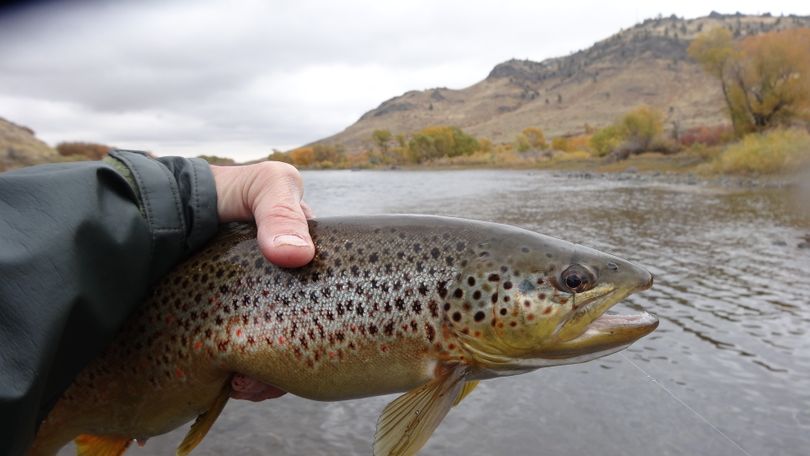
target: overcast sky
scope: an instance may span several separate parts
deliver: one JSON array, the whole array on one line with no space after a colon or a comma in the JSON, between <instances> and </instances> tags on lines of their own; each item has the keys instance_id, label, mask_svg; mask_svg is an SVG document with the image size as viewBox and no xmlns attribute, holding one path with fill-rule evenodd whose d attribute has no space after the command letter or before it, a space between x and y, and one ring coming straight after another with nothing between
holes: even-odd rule
<instances>
[{"instance_id":1,"label":"overcast sky","mask_svg":"<svg viewBox=\"0 0 810 456\"><path fill-rule=\"evenodd\" d=\"M285 150L336 133L387 99L409 90L436 87L463 88L484 79L495 64L513 58L526 58L538 61L579 50L649 17L674 14L689 18L707 15L710 11L810 15L810 2L731 0L616 2L567 0L562 2L496 0L492 1L384 0L352 1L138 1L49 2L19 10L0 10L0 116L30 127L51 146L60 141L90 141L180 155L214 154L242 159L264 157L274 148Z\"/></svg>"}]
</instances>

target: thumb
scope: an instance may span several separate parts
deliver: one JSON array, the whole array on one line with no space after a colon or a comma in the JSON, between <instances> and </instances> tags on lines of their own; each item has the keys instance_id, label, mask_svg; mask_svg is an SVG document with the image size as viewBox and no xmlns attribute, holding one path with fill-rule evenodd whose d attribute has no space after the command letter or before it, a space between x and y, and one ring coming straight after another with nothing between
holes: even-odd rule
<instances>
[{"instance_id":1,"label":"thumb","mask_svg":"<svg viewBox=\"0 0 810 456\"><path fill-rule=\"evenodd\" d=\"M302 187L300 175L293 167L290 173L281 172L272 177L273 181L268 181L253 201L253 215L258 228L258 243L263 255L276 265L284 267L297 267L305 265L311 261L314 255L314 245L309 233L309 229L302 203Z\"/></svg>"}]
</instances>

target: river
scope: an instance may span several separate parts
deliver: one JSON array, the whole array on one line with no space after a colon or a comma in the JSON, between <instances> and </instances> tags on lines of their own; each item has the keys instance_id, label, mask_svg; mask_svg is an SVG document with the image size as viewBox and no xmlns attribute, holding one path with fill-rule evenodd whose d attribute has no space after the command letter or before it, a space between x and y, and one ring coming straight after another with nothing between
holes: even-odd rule
<instances>
[{"instance_id":1,"label":"river","mask_svg":"<svg viewBox=\"0 0 810 456\"><path fill-rule=\"evenodd\" d=\"M797 210L790 190L729 188L655 182L650 180L577 179L541 172L485 171L316 171L304 173L308 201L318 216L383 213L424 213L466 217L512 224L613 253L646 266L657 277L653 289L633 296L617 307L643 308L660 316L660 328L625 351L587 364L551 368L523 375L487 381L449 414L420 454L427 455L763 455L810 455L810 249L798 247L810 230L810 216ZM257 404L232 400L194 455L369 455L378 413L393 396L333 403L321 403L290 396ZM171 454L186 432L186 428L153 439L132 454Z\"/></svg>"}]
</instances>

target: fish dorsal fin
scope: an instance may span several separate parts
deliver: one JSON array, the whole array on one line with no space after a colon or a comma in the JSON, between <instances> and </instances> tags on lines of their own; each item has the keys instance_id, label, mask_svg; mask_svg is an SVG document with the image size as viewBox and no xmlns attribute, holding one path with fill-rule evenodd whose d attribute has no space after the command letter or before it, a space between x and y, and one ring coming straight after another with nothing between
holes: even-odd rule
<instances>
[{"instance_id":1,"label":"fish dorsal fin","mask_svg":"<svg viewBox=\"0 0 810 456\"><path fill-rule=\"evenodd\" d=\"M75 438L74 442L76 446L77 456L122 456L132 442L132 438L101 436L82 434Z\"/></svg>"},{"instance_id":2,"label":"fish dorsal fin","mask_svg":"<svg viewBox=\"0 0 810 456\"><path fill-rule=\"evenodd\" d=\"M452 406L457 406L464 399L477 387L480 381L478 380L474 380L465 382L461 390L458 394Z\"/></svg>"},{"instance_id":3,"label":"fish dorsal fin","mask_svg":"<svg viewBox=\"0 0 810 456\"><path fill-rule=\"evenodd\" d=\"M223 387L219 394L209 408L204 414L199 415L182 442L177 448L176 452L176 456L186 456L201 442L216 420L225 406L230 396L231 390L230 379Z\"/></svg>"},{"instance_id":4,"label":"fish dorsal fin","mask_svg":"<svg viewBox=\"0 0 810 456\"><path fill-rule=\"evenodd\" d=\"M406 393L387 405L377 422L373 452L374 456L397 456L414 455L427 441L453 405L464 386L464 378L468 370L462 366L453 366L430 382Z\"/></svg>"}]
</instances>

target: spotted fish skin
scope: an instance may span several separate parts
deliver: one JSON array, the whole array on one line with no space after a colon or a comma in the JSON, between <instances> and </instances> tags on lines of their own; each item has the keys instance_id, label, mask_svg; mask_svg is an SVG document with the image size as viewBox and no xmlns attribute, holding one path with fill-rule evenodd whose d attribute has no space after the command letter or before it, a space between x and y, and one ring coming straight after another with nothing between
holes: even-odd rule
<instances>
[{"instance_id":1,"label":"spotted fish skin","mask_svg":"<svg viewBox=\"0 0 810 456\"><path fill-rule=\"evenodd\" d=\"M170 431L204 412L235 371L294 394L315 400L339 400L412 390L433 380L449 366L465 365L477 379L524 372L540 366L523 368L507 363L501 374L486 352L503 358L520 340L535 345L550 338L577 306L572 294L561 291L555 277L583 248L569 243L508 226L448 218L421 216L375 216L325 219L309 222L317 253L311 264L299 269L283 269L269 263L258 250L255 225L228 224L207 247L174 270L155 289L143 308L131 319L105 353L79 375L42 426L31 454L50 454L80 434L109 435L143 439ZM601 254L590 267L601 268L606 260L624 261Z\"/></svg>"}]
</instances>

